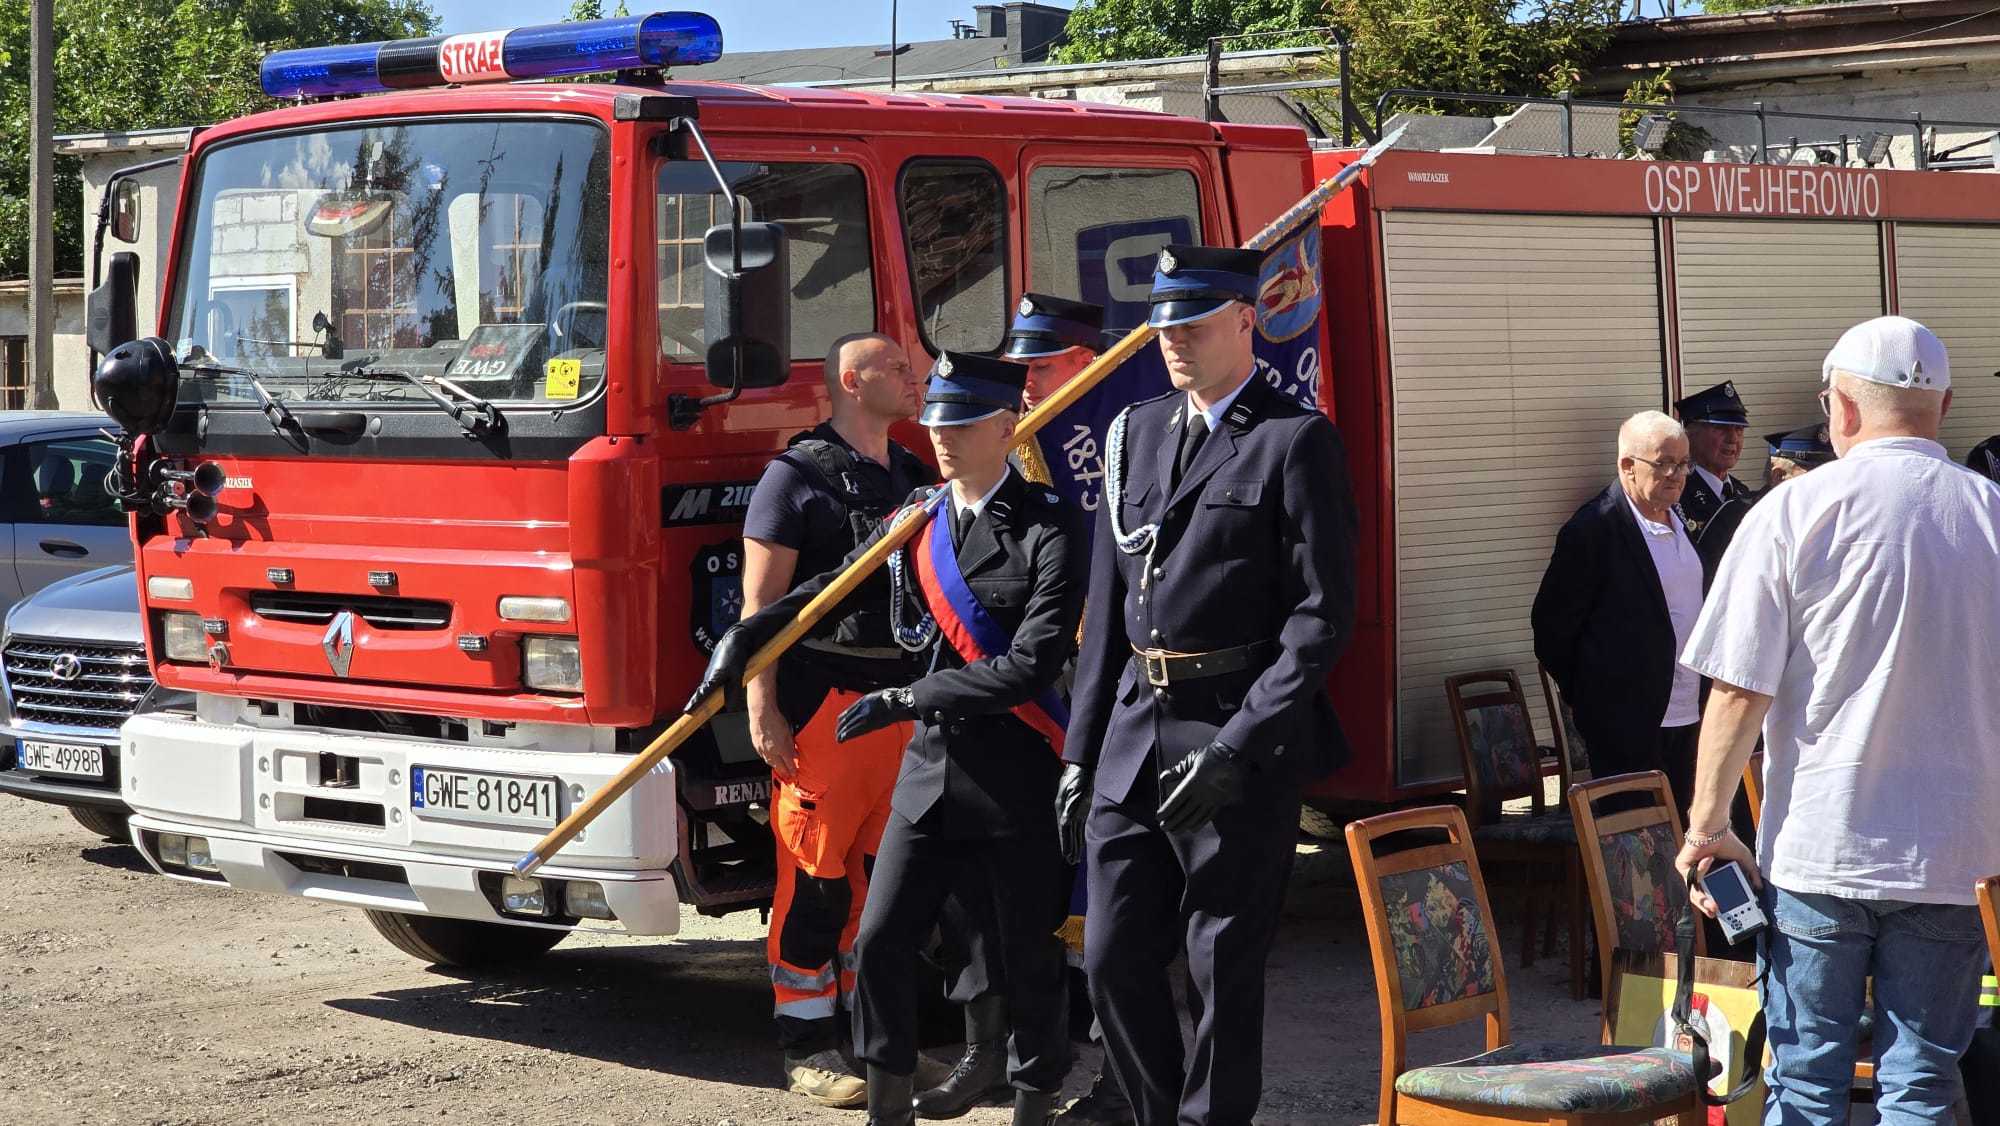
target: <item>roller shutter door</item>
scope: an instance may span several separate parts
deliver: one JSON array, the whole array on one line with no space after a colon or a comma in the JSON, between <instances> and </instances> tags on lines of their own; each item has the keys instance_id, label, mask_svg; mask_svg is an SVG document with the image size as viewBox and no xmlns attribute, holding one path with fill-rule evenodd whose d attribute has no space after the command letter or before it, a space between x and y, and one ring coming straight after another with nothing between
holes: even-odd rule
<instances>
[{"instance_id":1,"label":"roller shutter door","mask_svg":"<svg viewBox=\"0 0 2000 1126\"><path fill-rule=\"evenodd\" d=\"M1750 414L1749 432L1735 475L1751 488L1762 488L1767 451L1760 436L1806 425L1823 417L1816 400L1823 357L1848 326L1884 313L1879 234L1877 224L1730 220L1679 220L1674 224L1682 390L1685 395L1727 380L1733 381Z\"/></svg>"},{"instance_id":2,"label":"roller shutter door","mask_svg":"<svg viewBox=\"0 0 2000 1126\"><path fill-rule=\"evenodd\" d=\"M1896 253L1900 312L1929 326L1944 341L1951 361L1953 402L1943 424L1941 435L1954 460L1961 461L1974 444L2000 431L2000 381L1992 374L2000 370L2000 228L1897 224Z\"/></svg>"},{"instance_id":3,"label":"roller shutter door","mask_svg":"<svg viewBox=\"0 0 2000 1126\"><path fill-rule=\"evenodd\" d=\"M1542 741L1550 735L1533 660L1530 608L1558 529L1576 508L1615 477L1616 428L1633 412L1662 405L1664 388L1654 225L1649 218L1388 214L1382 222L1391 347L1397 568L1397 779L1404 786L1459 777L1462 770L1442 688L1447 675L1508 667L1521 676Z\"/></svg>"}]
</instances>

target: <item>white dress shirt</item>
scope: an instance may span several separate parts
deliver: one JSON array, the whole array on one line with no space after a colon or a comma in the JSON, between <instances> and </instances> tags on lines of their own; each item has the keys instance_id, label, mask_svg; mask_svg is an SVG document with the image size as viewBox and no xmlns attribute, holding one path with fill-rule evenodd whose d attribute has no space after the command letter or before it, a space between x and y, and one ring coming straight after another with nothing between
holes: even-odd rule
<instances>
[{"instance_id":1,"label":"white dress shirt","mask_svg":"<svg viewBox=\"0 0 2000 1126\"><path fill-rule=\"evenodd\" d=\"M1677 514L1670 509L1667 524L1658 523L1645 516L1627 496L1627 502L1645 540L1665 598L1674 635L1677 654L1686 643L1703 606L1702 563ZM1699 722L1699 675L1676 662L1668 705L1659 725L1664 728L1685 727Z\"/></svg>"},{"instance_id":2,"label":"white dress shirt","mask_svg":"<svg viewBox=\"0 0 2000 1126\"><path fill-rule=\"evenodd\" d=\"M1206 416L1209 432L1214 433L1229 408L1257 376L1253 368L1252 374L1227 395L1216 401L1205 411L1197 408L1191 395L1187 397L1184 421L1191 421L1198 413Z\"/></svg>"},{"instance_id":3,"label":"white dress shirt","mask_svg":"<svg viewBox=\"0 0 2000 1126\"><path fill-rule=\"evenodd\" d=\"M951 496L955 519L963 520L962 513L968 509L972 510L976 519L1013 473L1012 467L1009 465L995 484L983 495L969 504L960 500L958 490L953 486Z\"/></svg>"}]
</instances>

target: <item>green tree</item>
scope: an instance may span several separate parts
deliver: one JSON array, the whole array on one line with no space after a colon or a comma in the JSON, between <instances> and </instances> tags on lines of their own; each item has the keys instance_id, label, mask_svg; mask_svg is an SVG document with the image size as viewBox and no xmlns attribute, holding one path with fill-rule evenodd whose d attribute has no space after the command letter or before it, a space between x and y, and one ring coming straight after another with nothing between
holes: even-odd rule
<instances>
[{"instance_id":1,"label":"green tree","mask_svg":"<svg viewBox=\"0 0 2000 1126\"><path fill-rule=\"evenodd\" d=\"M1592 59L1608 45L1623 0L1549 0L1523 5L1506 0L1330 0L1328 14L1333 23L1347 30L1352 44L1350 67L1354 104L1367 109L1384 90L1397 87L1496 94L1549 95L1569 90L1579 82ZM1441 110L1462 108L1447 103L1403 101L1392 109ZM1466 112L1492 113L1496 106Z\"/></svg>"},{"instance_id":2,"label":"green tree","mask_svg":"<svg viewBox=\"0 0 2000 1126\"><path fill-rule=\"evenodd\" d=\"M1853 0L1702 0L1701 11L1710 14L1724 14L1768 8L1812 6L1855 2Z\"/></svg>"},{"instance_id":3,"label":"green tree","mask_svg":"<svg viewBox=\"0 0 2000 1126\"><path fill-rule=\"evenodd\" d=\"M1321 26L1326 24L1325 0L1077 0L1066 26L1068 43L1051 55L1056 62L1090 62L1170 57L1203 53L1211 37L1252 33L1266 33ZM1267 47L1319 42L1319 37L1290 37L1271 35L1258 37L1254 46Z\"/></svg>"},{"instance_id":4,"label":"green tree","mask_svg":"<svg viewBox=\"0 0 2000 1126\"><path fill-rule=\"evenodd\" d=\"M56 0L56 129L58 133L128 130L210 123L271 106L258 87L257 64L266 53L292 47L403 38L433 33L437 20L423 0ZM27 137L29 16L27 4L0 4L0 135ZM0 146L0 277L20 276L26 271L28 156L25 145ZM58 157L56 230L58 274L80 272L83 260L81 182L75 160Z\"/></svg>"}]
</instances>

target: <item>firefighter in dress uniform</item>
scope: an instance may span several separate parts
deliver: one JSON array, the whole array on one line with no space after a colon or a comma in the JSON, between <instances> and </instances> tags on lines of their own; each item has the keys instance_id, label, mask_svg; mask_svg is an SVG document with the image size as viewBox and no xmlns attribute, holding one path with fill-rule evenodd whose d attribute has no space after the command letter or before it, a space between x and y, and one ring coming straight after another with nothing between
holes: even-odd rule
<instances>
[{"instance_id":1,"label":"firefighter in dress uniform","mask_svg":"<svg viewBox=\"0 0 2000 1126\"><path fill-rule=\"evenodd\" d=\"M866 607L839 620L832 635L797 647L746 692L752 744L774 771L772 817L777 875L767 948L787 1091L834 1108L861 1106L866 1094L838 1049L845 1039L836 1011L854 993L852 954L873 860L882 834L907 729L886 729L848 746L835 746L834 718L861 693L908 681L911 666L890 632L886 607ZM824 378L832 406L830 421L792 437L787 449L767 467L752 495L744 525L744 611L750 614L789 591L798 579L833 567L895 510L912 489L937 480L928 465L888 437L891 424L913 417L921 406L923 385L900 345L880 334L862 333L837 339L826 356Z\"/></svg>"},{"instance_id":2,"label":"firefighter in dress uniform","mask_svg":"<svg viewBox=\"0 0 2000 1126\"><path fill-rule=\"evenodd\" d=\"M1764 488L1755 492L1747 492L1723 503L1706 524L1697 545L1707 579L1712 579L1735 532L1752 505L1785 480L1833 460L1837 457L1829 441L1826 424L1822 422L1793 430L1764 436L1770 451Z\"/></svg>"},{"instance_id":3,"label":"firefighter in dress uniform","mask_svg":"<svg viewBox=\"0 0 2000 1126\"><path fill-rule=\"evenodd\" d=\"M1011 1094L1007 1076L1007 1009L1000 966L994 965L991 920L979 910L987 897L974 876L947 901L941 927L944 939L944 963L950 980L949 999L964 1007L966 1050L949 1075L939 1086L918 1093L914 1104L919 1119L957 1118L977 1106ZM1103 309L1099 305L1030 292L1020 300L1003 345L1002 358L1026 365L1021 407L1025 412L1083 370L1095 358L1102 339ZM1104 1083L1101 1076L1091 1092L1059 1117L1074 1126L1113 1126L1130 1121L1130 1113L1114 1083ZM1018 442L1008 460L1029 483L1048 487L1054 481L1037 439L1033 435Z\"/></svg>"},{"instance_id":4,"label":"firefighter in dress uniform","mask_svg":"<svg viewBox=\"0 0 2000 1126\"><path fill-rule=\"evenodd\" d=\"M1107 447L1105 501L1095 529L1088 610L1058 810L1065 852L1087 856L1086 972L1113 1071L1143 1126L1249 1123L1260 1100L1265 967L1295 849L1302 781L1325 774L1345 759L1346 748L1326 691L1327 672L1352 633L1355 591L1355 514L1338 433L1323 415L1300 406L1257 377L1253 346L1261 255L1228 249L1170 245L1158 260L1150 301L1174 393L1130 407L1113 422ZM1195 1053L1185 1060L1167 967L1185 951Z\"/></svg>"},{"instance_id":5,"label":"firefighter in dress uniform","mask_svg":"<svg viewBox=\"0 0 2000 1126\"><path fill-rule=\"evenodd\" d=\"M1053 689L1074 648L1083 594L1083 549L1075 507L1052 492L1027 482L1007 464L1025 372L1017 363L946 351L933 368L923 416L948 485L910 498L930 512L914 539L843 604L888 604L898 642L917 654L928 671L910 684L869 693L843 711L835 730L843 742L900 721L916 721L905 752L859 932L854 1046L866 1066L869 1123L912 1123L918 991L915 964L949 894L962 885L983 884L1002 969L1010 1029L1008 1069L1016 1123L1044 1126L1069 1065L1062 946L1054 934L1064 915L1064 874L1052 812L1067 710ZM750 657L838 575L840 567L812 579L724 634L694 699L738 683Z\"/></svg>"},{"instance_id":6,"label":"firefighter in dress uniform","mask_svg":"<svg viewBox=\"0 0 2000 1126\"><path fill-rule=\"evenodd\" d=\"M1749 488L1730 474L1741 454L1748 423L1747 411L1731 382L1726 381L1677 401L1675 409L1688 434L1692 467L1678 509L1690 537L1698 543L1706 525L1726 501L1750 494Z\"/></svg>"}]
</instances>

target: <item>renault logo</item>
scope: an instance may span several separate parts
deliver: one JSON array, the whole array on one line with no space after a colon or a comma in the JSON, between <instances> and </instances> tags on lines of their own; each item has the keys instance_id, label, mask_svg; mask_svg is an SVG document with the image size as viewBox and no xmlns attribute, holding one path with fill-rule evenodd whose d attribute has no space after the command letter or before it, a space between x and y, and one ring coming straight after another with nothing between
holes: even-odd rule
<instances>
[{"instance_id":1,"label":"renault logo","mask_svg":"<svg viewBox=\"0 0 2000 1126\"><path fill-rule=\"evenodd\" d=\"M354 650L353 629L354 616L351 611L342 610L332 620L322 639L322 650L334 674L341 677L347 677Z\"/></svg>"},{"instance_id":2,"label":"renault logo","mask_svg":"<svg viewBox=\"0 0 2000 1126\"><path fill-rule=\"evenodd\" d=\"M79 657L72 653L62 653L52 660L50 672L55 679L65 682L73 682L83 674L83 664Z\"/></svg>"}]
</instances>

